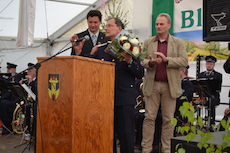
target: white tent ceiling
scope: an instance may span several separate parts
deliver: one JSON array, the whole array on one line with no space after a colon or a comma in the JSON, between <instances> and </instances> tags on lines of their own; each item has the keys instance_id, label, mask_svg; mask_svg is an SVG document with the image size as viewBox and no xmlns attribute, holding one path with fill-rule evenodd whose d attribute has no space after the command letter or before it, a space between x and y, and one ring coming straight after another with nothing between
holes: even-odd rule
<instances>
[{"instance_id":1,"label":"white tent ceiling","mask_svg":"<svg viewBox=\"0 0 230 153\"><path fill-rule=\"evenodd\" d=\"M55 39L59 37L63 34L70 28L74 26L83 19L84 19L89 9L98 9L101 4L101 0L36 0L35 26L34 35L34 40L42 39L46 39L51 36L52 39ZM17 37L18 27L18 22L19 4L20 0L1 0L0 11L0 38L13 38Z\"/></svg>"}]
</instances>

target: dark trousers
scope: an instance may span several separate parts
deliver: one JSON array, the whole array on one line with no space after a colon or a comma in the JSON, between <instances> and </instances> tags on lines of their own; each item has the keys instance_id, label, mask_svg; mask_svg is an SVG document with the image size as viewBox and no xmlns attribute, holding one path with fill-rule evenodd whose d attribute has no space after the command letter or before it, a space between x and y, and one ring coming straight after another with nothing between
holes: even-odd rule
<instances>
[{"instance_id":1,"label":"dark trousers","mask_svg":"<svg viewBox=\"0 0 230 153\"><path fill-rule=\"evenodd\" d=\"M134 153L134 107L135 106L131 105L123 106L115 106L114 111L114 143L113 152L116 153L117 153L116 144L116 135L118 139L120 144L120 152L123 153Z\"/></svg>"},{"instance_id":2,"label":"dark trousers","mask_svg":"<svg viewBox=\"0 0 230 153\"><path fill-rule=\"evenodd\" d=\"M1 100L0 103L0 117L2 121L7 127L11 127L11 125L13 117L13 113L15 109L16 105L16 104L18 101L18 99L13 99L9 100L3 99L5 100Z\"/></svg>"}]
</instances>

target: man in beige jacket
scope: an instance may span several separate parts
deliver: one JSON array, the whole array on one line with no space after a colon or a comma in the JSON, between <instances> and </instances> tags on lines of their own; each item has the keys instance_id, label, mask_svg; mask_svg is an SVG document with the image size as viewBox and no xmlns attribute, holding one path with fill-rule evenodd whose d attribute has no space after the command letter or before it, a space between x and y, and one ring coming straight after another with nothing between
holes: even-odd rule
<instances>
[{"instance_id":1,"label":"man in beige jacket","mask_svg":"<svg viewBox=\"0 0 230 153\"><path fill-rule=\"evenodd\" d=\"M149 38L144 41L144 46L147 50L146 52L149 56L144 59L144 66L146 69L146 74L144 80L143 92L146 98L145 111L145 117L143 125L143 139L142 141L143 153L150 153L152 149L153 138L155 130L155 121L160 104L161 106L163 120L161 140L162 144L162 153L170 153L170 140L173 135L173 127L171 124L171 120L174 116L175 109L176 103L176 98L180 96L182 92L181 89L181 83L179 71L179 67L186 67L188 64L188 58L185 46L182 39L171 36L168 32L171 26L171 20L170 16L166 13L162 13L157 16L155 28L156 26L157 35Z\"/></svg>"}]
</instances>

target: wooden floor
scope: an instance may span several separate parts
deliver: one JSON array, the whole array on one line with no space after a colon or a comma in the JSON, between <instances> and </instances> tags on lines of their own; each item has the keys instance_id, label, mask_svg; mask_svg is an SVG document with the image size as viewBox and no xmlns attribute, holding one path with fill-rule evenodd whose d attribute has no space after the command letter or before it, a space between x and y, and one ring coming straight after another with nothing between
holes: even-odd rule
<instances>
[{"instance_id":1,"label":"wooden floor","mask_svg":"<svg viewBox=\"0 0 230 153\"><path fill-rule=\"evenodd\" d=\"M24 150L24 153L34 153L34 149L33 145L27 145L25 142L24 138L22 138L22 135L16 135L18 134L14 135L10 134L8 135L4 135L0 136L0 147L2 146L4 145L6 146L6 150L4 150L4 151L0 148L0 153L22 153ZM139 149L135 149L134 153L140 153L141 151ZM119 145L117 149L119 151L116 153L120 153L119 148L120 150Z\"/></svg>"}]
</instances>

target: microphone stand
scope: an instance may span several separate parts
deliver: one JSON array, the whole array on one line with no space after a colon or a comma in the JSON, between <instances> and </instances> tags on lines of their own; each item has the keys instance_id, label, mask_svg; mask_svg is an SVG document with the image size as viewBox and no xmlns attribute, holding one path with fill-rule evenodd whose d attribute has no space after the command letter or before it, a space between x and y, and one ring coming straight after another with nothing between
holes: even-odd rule
<instances>
[{"instance_id":1,"label":"microphone stand","mask_svg":"<svg viewBox=\"0 0 230 153\"><path fill-rule=\"evenodd\" d=\"M33 66L36 70L36 78L38 82L38 71L41 66L41 63L45 62L62 53L73 47L73 46L70 47L66 48L68 49L61 50L55 54L40 62L24 70L19 73L12 76L9 78L13 78L29 69L31 69ZM39 108L38 105L38 98L37 87L36 90L36 99L34 103L34 138L31 137L31 140L34 141L34 151L36 153L36 130L37 112ZM33 143L33 142L29 142L29 143L23 151L22 153L23 153L29 144ZM42 138L42 126L41 128L41 140ZM43 142L41 142L42 144L42 149L44 153L43 146ZM37 86L37 85L38 84L34 85ZM67 45L69 44L68 42ZM41 124L40 125L41 127Z\"/></svg>"}]
</instances>

